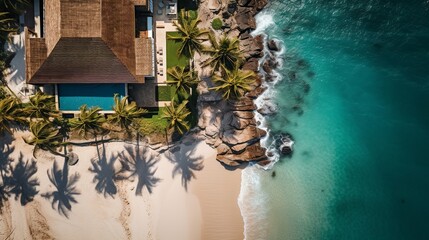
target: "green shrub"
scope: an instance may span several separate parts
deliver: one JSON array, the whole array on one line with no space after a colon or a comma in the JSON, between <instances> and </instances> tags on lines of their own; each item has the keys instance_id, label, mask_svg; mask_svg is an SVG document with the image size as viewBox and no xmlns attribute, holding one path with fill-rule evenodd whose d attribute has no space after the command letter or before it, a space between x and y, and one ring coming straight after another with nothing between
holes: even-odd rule
<instances>
[{"instance_id":1,"label":"green shrub","mask_svg":"<svg viewBox=\"0 0 429 240\"><path fill-rule=\"evenodd\" d=\"M220 30L222 28L223 24L222 20L218 18L215 18L212 22L211 24L213 29L218 30Z\"/></svg>"},{"instance_id":2,"label":"green shrub","mask_svg":"<svg viewBox=\"0 0 429 240\"><path fill-rule=\"evenodd\" d=\"M159 115L155 115L150 118L144 118L140 120L140 125L139 132L146 136L154 134L161 134L165 133L168 123L165 119L162 119ZM161 113L162 109L160 109Z\"/></svg>"}]
</instances>

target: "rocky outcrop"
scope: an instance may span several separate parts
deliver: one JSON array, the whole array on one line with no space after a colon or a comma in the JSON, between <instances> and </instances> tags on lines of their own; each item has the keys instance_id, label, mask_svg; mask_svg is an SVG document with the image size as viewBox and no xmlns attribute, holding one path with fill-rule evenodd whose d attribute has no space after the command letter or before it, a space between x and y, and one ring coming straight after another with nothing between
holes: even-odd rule
<instances>
[{"instance_id":1,"label":"rocky outcrop","mask_svg":"<svg viewBox=\"0 0 429 240\"><path fill-rule=\"evenodd\" d=\"M235 167L241 167L246 165L250 162L256 162L261 165L265 165L269 163L266 153L266 149L260 145L260 139L266 135L265 131L258 128L258 124L255 119L255 112L257 108L253 101L266 90L262 85L262 79L259 75L259 61L264 55L264 40L263 36L253 36L249 33L256 28L256 21L254 17L267 3L267 0L238 0L233 5L227 4L221 9L219 15L229 20L223 19L232 27L224 31L230 36L237 36L240 40L240 47L243 53L245 60L242 67L245 70L250 70L256 72L258 77L252 86L252 90L244 97L235 101L225 101L220 99L214 94L207 92L200 94L199 103L199 119L198 126L204 134L206 138L206 143L217 150L217 160L226 166ZM274 66L274 62L269 62L266 66Z\"/></svg>"},{"instance_id":2,"label":"rocky outcrop","mask_svg":"<svg viewBox=\"0 0 429 240\"><path fill-rule=\"evenodd\" d=\"M217 103L204 103L204 107L200 113L200 128L204 130L207 139L206 142L218 151L217 160L226 165L237 167L252 161L257 162L267 160L265 153L265 149L261 147L259 142L262 137L266 135L265 131L257 127L254 113L256 106L251 98L243 97L242 99L233 102ZM225 104L219 111L213 111L213 109L219 109L219 104Z\"/></svg>"}]
</instances>

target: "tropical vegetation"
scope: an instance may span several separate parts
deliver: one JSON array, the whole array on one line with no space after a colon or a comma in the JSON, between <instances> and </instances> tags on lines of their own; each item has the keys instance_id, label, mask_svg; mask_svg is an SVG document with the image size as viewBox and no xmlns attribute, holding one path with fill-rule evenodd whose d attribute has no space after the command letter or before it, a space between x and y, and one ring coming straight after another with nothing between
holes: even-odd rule
<instances>
[{"instance_id":1,"label":"tropical vegetation","mask_svg":"<svg viewBox=\"0 0 429 240\"><path fill-rule=\"evenodd\" d=\"M189 98L190 90L197 85L199 81L197 77L197 73L188 67L182 67L176 66L167 70L168 77L167 79L167 83L175 87L175 93L176 97L185 99Z\"/></svg>"},{"instance_id":2,"label":"tropical vegetation","mask_svg":"<svg viewBox=\"0 0 429 240\"><path fill-rule=\"evenodd\" d=\"M67 158L67 156L58 152L57 148L66 144L63 141L63 137L58 129L50 122L40 121L35 122L30 122L30 131L32 134L32 136L28 138L23 138L26 143L34 146L33 152L33 156L36 158L37 151L42 150L48 151L56 155L62 156Z\"/></svg>"},{"instance_id":3,"label":"tropical vegetation","mask_svg":"<svg viewBox=\"0 0 429 240\"><path fill-rule=\"evenodd\" d=\"M220 30L222 28L223 24L222 20L218 18L215 18L211 23L212 28L215 30Z\"/></svg>"},{"instance_id":4,"label":"tropical vegetation","mask_svg":"<svg viewBox=\"0 0 429 240\"><path fill-rule=\"evenodd\" d=\"M209 38L212 46L203 50L211 56L202 66L211 66L214 71L228 70L232 70L239 67L243 61L239 45L239 40L236 38L230 38L224 35L218 41L212 33Z\"/></svg>"},{"instance_id":5,"label":"tropical vegetation","mask_svg":"<svg viewBox=\"0 0 429 240\"><path fill-rule=\"evenodd\" d=\"M204 29L199 29L198 24L202 21L196 16L195 18L190 16L189 12L188 12L183 9L178 13L178 20L174 21L173 23L177 28L179 35L174 35L168 34L167 38L181 43L181 44L176 55L180 56L184 55L188 57L193 58L195 52L202 53L203 48L202 41L207 40L206 36L208 33L208 31Z\"/></svg>"},{"instance_id":6,"label":"tropical vegetation","mask_svg":"<svg viewBox=\"0 0 429 240\"><path fill-rule=\"evenodd\" d=\"M162 118L167 120L168 124L168 129L172 129L176 132L182 135L186 132L189 131L190 127L189 121L187 121L187 118L191 113L187 107L188 101L186 100L178 104L172 100L171 104L165 108L164 109L163 113Z\"/></svg>"},{"instance_id":7,"label":"tropical vegetation","mask_svg":"<svg viewBox=\"0 0 429 240\"><path fill-rule=\"evenodd\" d=\"M128 97L124 97L121 99L119 95L115 94L114 99L114 103L113 109L114 113L108 117L108 121L113 124L120 127L128 132L130 129L130 127L136 128L136 119L143 117L144 114L147 113L147 110L139 108L134 101L128 103Z\"/></svg>"},{"instance_id":8,"label":"tropical vegetation","mask_svg":"<svg viewBox=\"0 0 429 240\"><path fill-rule=\"evenodd\" d=\"M29 102L24 105L24 111L29 118L32 119L40 119L40 118L48 122L50 118L55 118L59 117L59 113L56 109L54 97L50 95L45 94L41 92L37 92L37 93L29 98Z\"/></svg>"},{"instance_id":9,"label":"tropical vegetation","mask_svg":"<svg viewBox=\"0 0 429 240\"><path fill-rule=\"evenodd\" d=\"M106 131L103 125L106 121L105 117L100 113L101 108L97 107L88 108L86 104L80 107L80 113L78 117L73 119L70 121L71 129L76 131L81 137L87 138L89 134L90 136L96 139L98 134Z\"/></svg>"},{"instance_id":10,"label":"tropical vegetation","mask_svg":"<svg viewBox=\"0 0 429 240\"><path fill-rule=\"evenodd\" d=\"M209 89L223 93L222 94L223 98L228 100L232 100L237 99L243 96L248 91L252 90L252 83L254 83L256 75L253 71L245 70L241 70L237 68L231 71L227 70L221 75L215 75L212 80L218 85Z\"/></svg>"},{"instance_id":11,"label":"tropical vegetation","mask_svg":"<svg viewBox=\"0 0 429 240\"><path fill-rule=\"evenodd\" d=\"M8 97L1 100L0 101L0 135L4 134L6 132L12 134L11 128L12 130L13 125L17 124L21 124L25 122L26 118L23 116L23 112L22 112L20 103L15 99L11 97Z\"/></svg>"}]
</instances>

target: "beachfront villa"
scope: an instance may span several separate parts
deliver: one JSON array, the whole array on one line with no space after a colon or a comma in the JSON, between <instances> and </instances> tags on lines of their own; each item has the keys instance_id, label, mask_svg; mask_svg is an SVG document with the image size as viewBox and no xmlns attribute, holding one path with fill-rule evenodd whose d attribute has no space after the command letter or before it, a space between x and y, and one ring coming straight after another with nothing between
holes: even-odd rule
<instances>
[{"instance_id":1,"label":"beachfront villa","mask_svg":"<svg viewBox=\"0 0 429 240\"><path fill-rule=\"evenodd\" d=\"M166 39L163 33L159 43L155 41L156 33L153 29L155 16L158 25L175 18L177 11L177 2L173 1L156 1L155 8L152 0L126 0L122 1L112 0L34 0L33 8L25 14L25 48L26 82L31 85L38 85L56 96L57 108L64 113L77 113L81 105L98 106L107 112L111 109L113 102L113 95L129 96L130 100L135 100L140 107L157 107L156 91L158 82L165 82L165 71L163 51Z\"/></svg>"}]
</instances>

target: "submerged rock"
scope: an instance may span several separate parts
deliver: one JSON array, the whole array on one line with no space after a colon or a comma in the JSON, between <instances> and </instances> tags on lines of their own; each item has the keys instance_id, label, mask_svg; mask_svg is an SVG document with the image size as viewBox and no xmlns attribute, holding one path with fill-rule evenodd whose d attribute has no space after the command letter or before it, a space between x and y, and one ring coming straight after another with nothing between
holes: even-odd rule
<instances>
[{"instance_id":1,"label":"submerged rock","mask_svg":"<svg viewBox=\"0 0 429 240\"><path fill-rule=\"evenodd\" d=\"M280 48L278 43L274 40L270 40L267 42L267 46L270 51L272 51L276 52L280 51Z\"/></svg>"},{"instance_id":2,"label":"submerged rock","mask_svg":"<svg viewBox=\"0 0 429 240\"><path fill-rule=\"evenodd\" d=\"M280 153L285 156L291 155L293 151L293 146L294 142L289 135L285 135L287 136L283 136L278 140L280 141L279 144L280 145L279 148Z\"/></svg>"}]
</instances>

